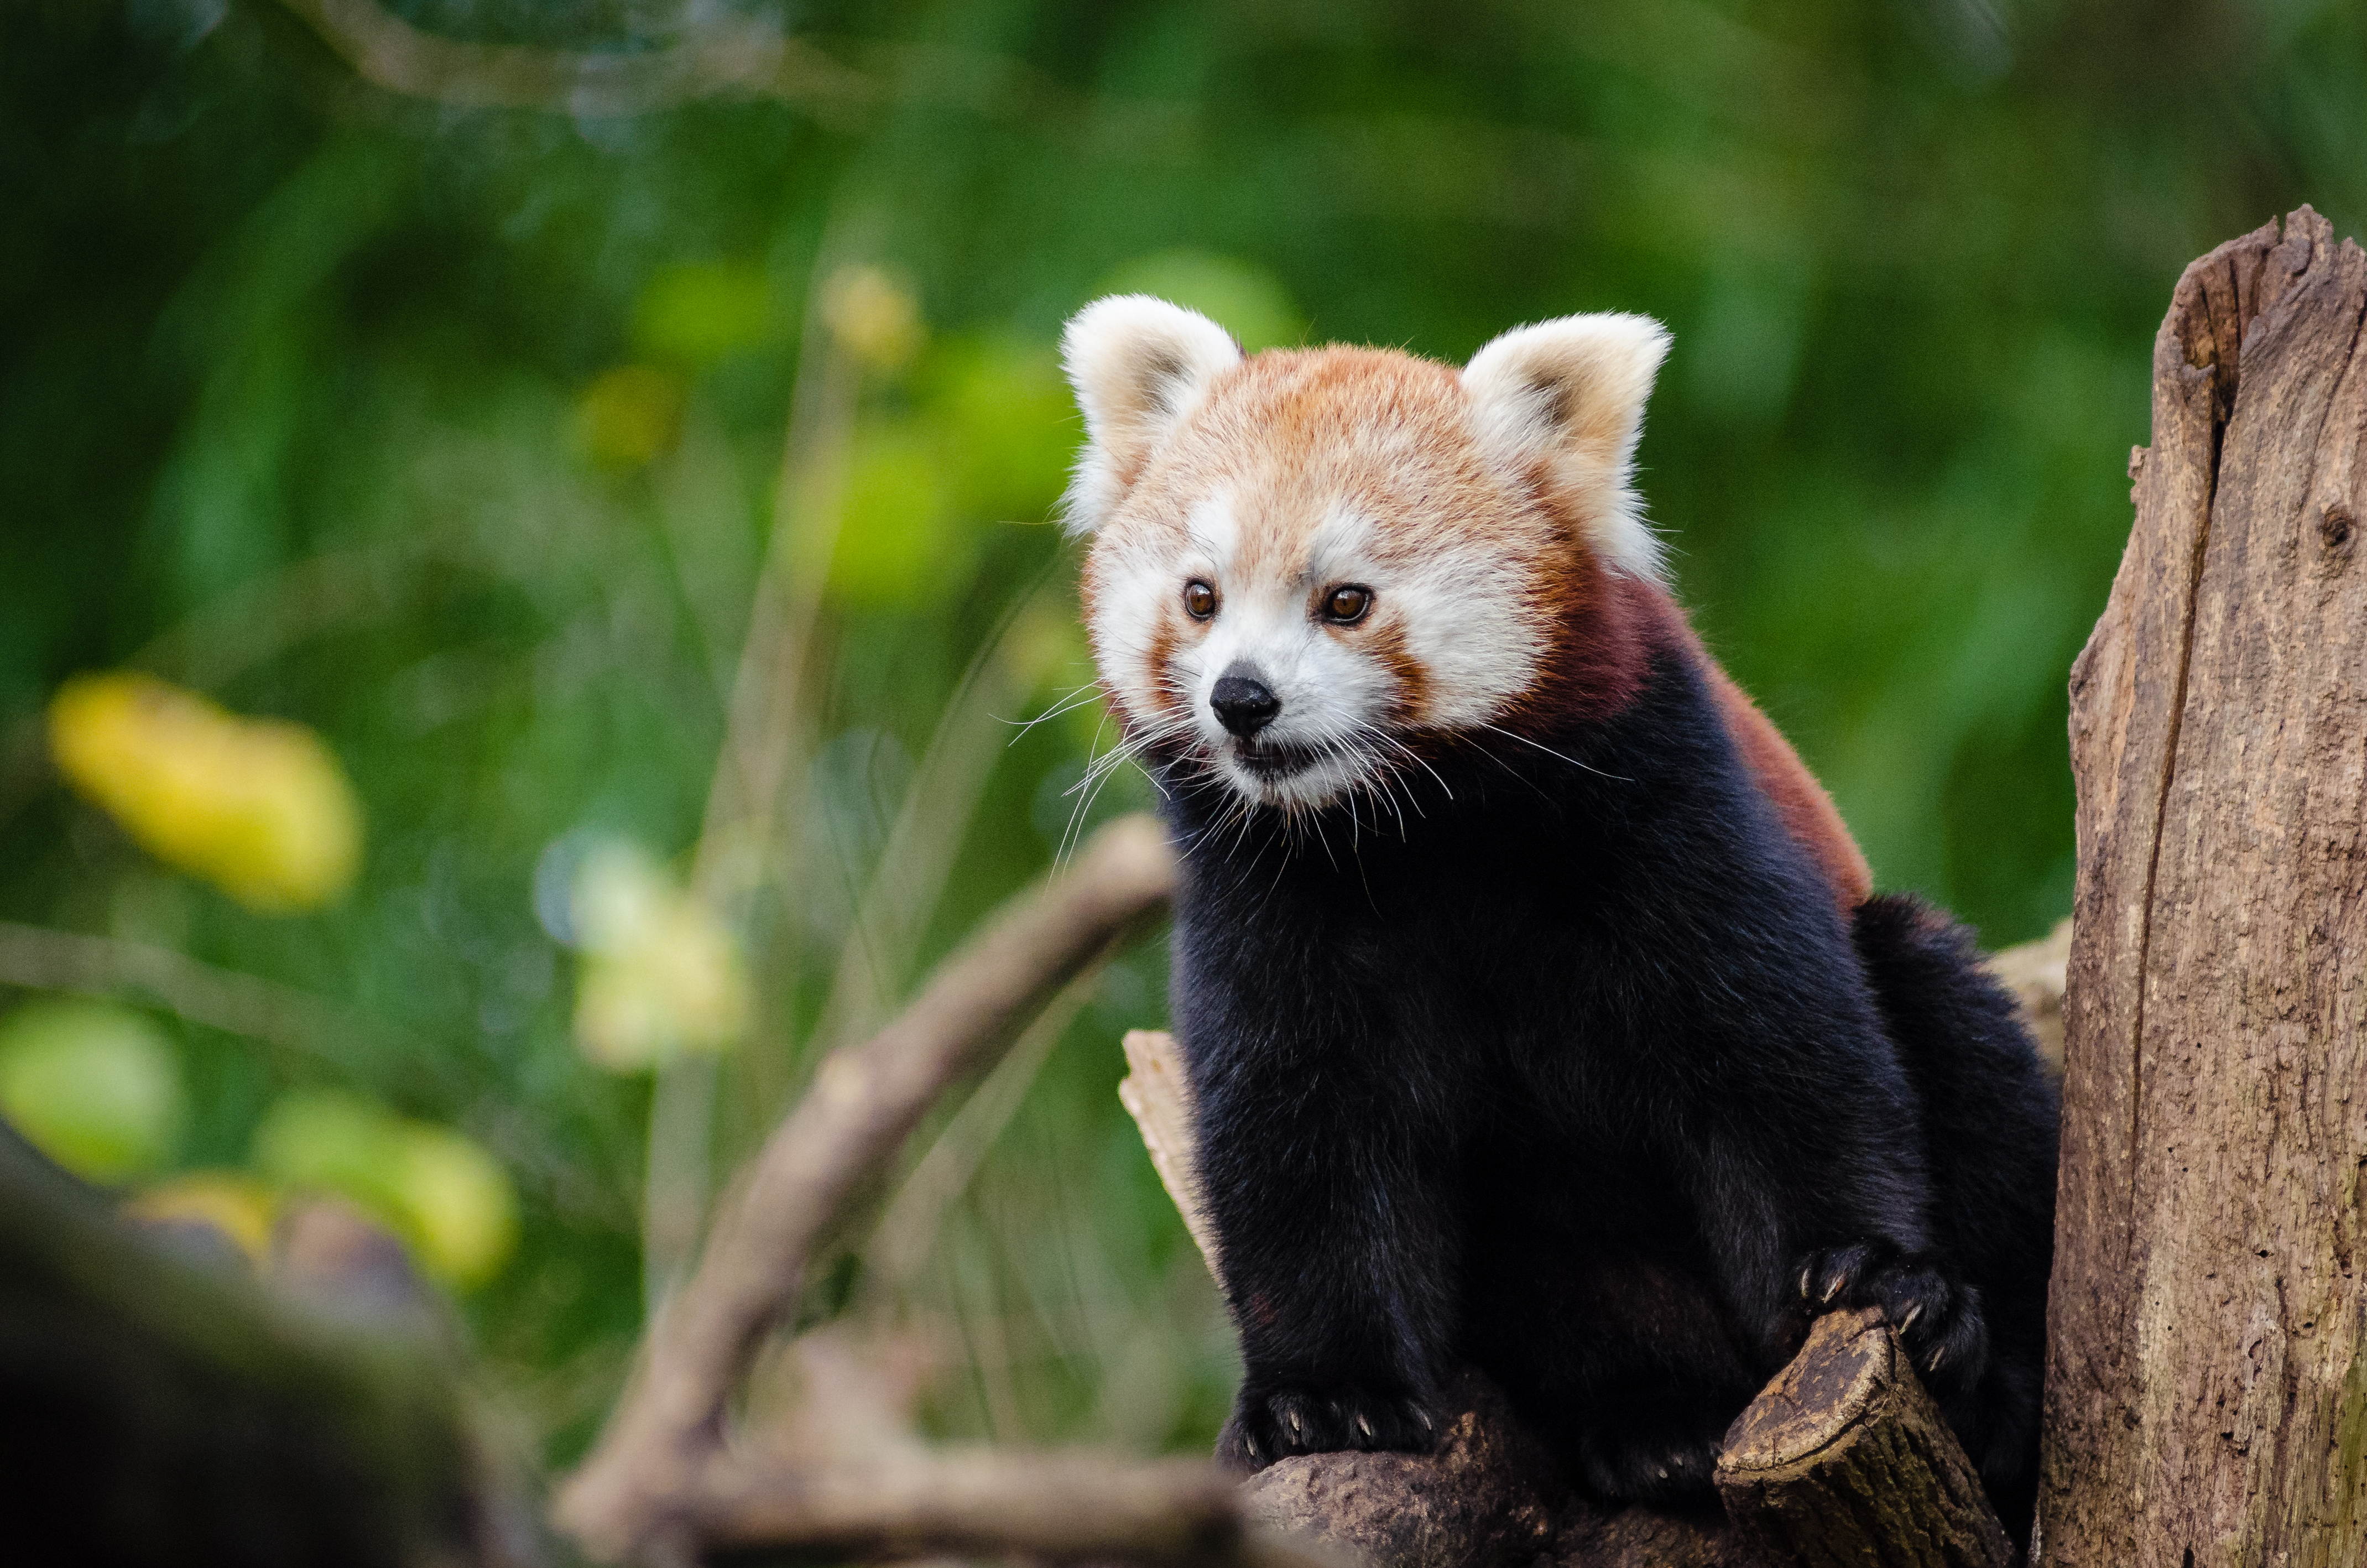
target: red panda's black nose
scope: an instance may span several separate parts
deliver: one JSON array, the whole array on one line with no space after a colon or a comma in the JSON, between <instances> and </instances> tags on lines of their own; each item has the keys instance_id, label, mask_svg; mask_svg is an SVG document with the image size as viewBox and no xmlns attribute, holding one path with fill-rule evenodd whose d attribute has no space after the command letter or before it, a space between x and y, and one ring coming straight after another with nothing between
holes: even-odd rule
<instances>
[{"instance_id":1,"label":"red panda's black nose","mask_svg":"<svg viewBox=\"0 0 2367 1568\"><path fill-rule=\"evenodd\" d=\"M1282 709L1279 699L1254 675L1229 672L1216 682L1209 702L1220 723L1230 733L1244 738L1252 736L1273 721Z\"/></svg>"}]
</instances>

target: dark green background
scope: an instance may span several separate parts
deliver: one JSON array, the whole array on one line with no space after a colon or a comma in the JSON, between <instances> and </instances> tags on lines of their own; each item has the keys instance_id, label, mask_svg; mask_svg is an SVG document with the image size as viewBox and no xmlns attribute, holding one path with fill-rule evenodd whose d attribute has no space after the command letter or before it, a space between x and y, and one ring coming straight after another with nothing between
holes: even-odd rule
<instances>
[{"instance_id":1,"label":"dark green background","mask_svg":"<svg viewBox=\"0 0 2367 1568\"><path fill-rule=\"evenodd\" d=\"M199 1104L185 1165L236 1164L260 1108L287 1083L330 1077L515 1151L528 1227L516 1261L464 1305L492 1383L550 1457L577 1452L614 1390L640 1312L635 1213L648 1085L583 1065L566 1033L572 964L536 923L532 877L547 845L586 827L682 856L696 835L820 257L875 262L911 285L934 347L866 395L866 431L911 434L960 479L935 485L931 540L830 598L812 866L761 933L765 1028L727 1073L721 1153L741 1153L773 1108L748 1087L793 1078L855 884L960 671L1023 591L1074 560L1044 519L1074 426L1043 380L1062 318L1112 281L1196 277L1279 330L1460 358L1508 324L1582 309L1648 311L1676 336L1641 449L1641 484L1704 634L1829 784L1885 882L1939 897L2000 945L2039 935L2069 907L2072 843L2064 685L2125 539L2127 449L2145 439L2150 338L2186 260L2304 199L2353 233L2367 209L2367 48L2357 7L2336 3L1387 4L816 6L758 12L867 74L879 96L829 111L724 97L628 119L451 106L375 88L269 0L21 0L0 10L0 916L159 942L330 996L402 1032L307 1067L205 1029L174 1026ZM1231 1352L1211 1293L1113 1099L1118 1028L1161 1019L1154 951L1116 970L1061 1043L948 1220L926 1278L869 1309L936 1347L935 1428L1003 1437L1198 1444L1223 1411ZM323 731L358 783L372 834L362 884L329 914L267 920L156 867L48 774L38 715L62 677L129 662ZM1002 756L923 947L934 953L1048 861L1091 725L1029 731ZM448 38L583 49L663 48L691 25L671 6L413 0L402 14ZM576 398L602 370L672 352L690 391L679 444L645 469L596 464L577 435ZM760 320L703 354L651 326L651 287L686 263L762 281ZM894 493L858 520L900 527Z\"/></svg>"}]
</instances>

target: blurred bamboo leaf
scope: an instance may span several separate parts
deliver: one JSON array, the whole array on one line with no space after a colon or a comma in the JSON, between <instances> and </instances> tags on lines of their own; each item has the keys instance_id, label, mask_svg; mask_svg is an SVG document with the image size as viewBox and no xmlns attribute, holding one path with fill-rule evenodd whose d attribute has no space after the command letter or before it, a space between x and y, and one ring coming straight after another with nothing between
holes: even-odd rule
<instances>
[{"instance_id":1,"label":"blurred bamboo leaf","mask_svg":"<svg viewBox=\"0 0 2367 1568\"><path fill-rule=\"evenodd\" d=\"M146 676L125 673L77 676L60 688L50 708L51 751L62 775L159 858L214 882L241 902L261 911L318 908L345 893L358 869L363 836L361 806L340 765L313 731L290 722L238 718L198 696Z\"/></svg>"},{"instance_id":2,"label":"blurred bamboo leaf","mask_svg":"<svg viewBox=\"0 0 2367 1568\"><path fill-rule=\"evenodd\" d=\"M339 1194L351 1199L390 1222L401 1212L399 1137L392 1114L360 1097L339 1091L311 1089L284 1094L270 1107L253 1136L250 1162L260 1176L281 1187Z\"/></svg>"},{"instance_id":3,"label":"blurred bamboo leaf","mask_svg":"<svg viewBox=\"0 0 2367 1568\"><path fill-rule=\"evenodd\" d=\"M177 1145L186 1118L186 1094L172 1046L154 1024L140 1014L104 1003L89 1001L38 1001L20 1007L0 1023L0 1113L59 1165L92 1181L113 1184L143 1175L168 1164Z\"/></svg>"}]
</instances>

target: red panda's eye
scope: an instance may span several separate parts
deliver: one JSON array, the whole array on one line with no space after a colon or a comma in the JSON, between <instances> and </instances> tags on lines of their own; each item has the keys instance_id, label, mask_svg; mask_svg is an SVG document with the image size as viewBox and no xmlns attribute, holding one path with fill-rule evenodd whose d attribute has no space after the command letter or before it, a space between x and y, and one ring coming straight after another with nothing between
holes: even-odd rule
<instances>
[{"instance_id":1,"label":"red panda's eye","mask_svg":"<svg viewBox=\"0 0 2367 1568\"><path fill-rule=\"evenodd\" d=\"M1217 595L1212 586L1204 581L1193 580L1186 584L1184 597L1187 610L1196 619L1206 619L1214 614L1217 605Z\"/></svg>"},{"instance_id":2,"label":"red panda's eye","mask_svg":"<svg viewBox=\"0 0 2367 1568\"><path fill-rule=\"evenodd\" d=\"M1374 597L1371 590L1361 585L1344 585L1331 589L1324 601L1323 612L1327 619L1339 624L1348 624L1361 619L1369 610Z\"/></svg>"}]
</instances>

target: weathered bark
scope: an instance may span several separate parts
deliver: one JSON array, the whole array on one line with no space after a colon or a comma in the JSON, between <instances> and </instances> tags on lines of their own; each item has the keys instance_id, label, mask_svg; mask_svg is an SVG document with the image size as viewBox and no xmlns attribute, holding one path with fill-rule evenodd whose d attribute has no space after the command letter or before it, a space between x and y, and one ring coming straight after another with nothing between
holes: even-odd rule
<instances>
[{"instance_id":1,"label":"weathered bark","mask_svg":"<svg viewBox=\"0 0 2367 1568\"><path fill-rule=\"evenodd\" d=\"M1511 1415L1499 1392L1477 1376L1467 1376L1447 1401L1455 1410L1436 1454L1344 1453L1288 1459L1255 1474L1243 1486L1250 1515L1272 1526L1350 1549L1376 1564L1421 1564L1424 1568L1490 1568L1497 1564L1529 1564L1554 1552L1562 1508L1550 1459Z\"/></svg>"},{"instance_id":2,"label":"weathered bark","mask_svg":"<svg viewBox=\"0 0 2367 1568\"><path fill-rule=\"evenodd\" d=\"M2016 1555L1971 1465L1932 1400L1916 1379L1877 1310L1829 1314L1816 1323L1801 1353L1728 1430L1716 1480L1728 1517L1774 1562L1835 1568L1871 1562L1918 1568L2000 1568Z\"/></svg>"},{"instance_id":3,"label":"weathered bark","mask_svg":"<svg viewBox=\"0 0 2367 1568\"><path fill-rule=\"evenodd\" d=\"M2154 354L2154 447L2133 457L2136 522L2106 610L2072 675L2072 752L2078 790L2079 884L2065 1015L2067 1059L2056 1260L2051 1298L2040 1549L2046 1562L2085 1565L2356 1564L2367 1561L2367 1288L2361 1272L2362 1172L2367 1172L2367 572L2357 561L2367 371L2357 352L2367 300L2367 258L2306 207L2193 263L2180 282Z\"/></svg>"},{"instance_id":4,"label":"weathered bark","mask_svg":"<svg viewBox=\"0 0 2367 1568\"><path fill-rule=\"evenodd\" d=\"M1154 1167L1215 1278L1222 1283L1222 1267L1212 1225L1198 1190L1192 1092L1173 1037L1165 1031L1131 1030L1122 1040L1130 1073L1117 1086L1120 1102L1136 1122Z\"/></svg>"}]
</instances>

